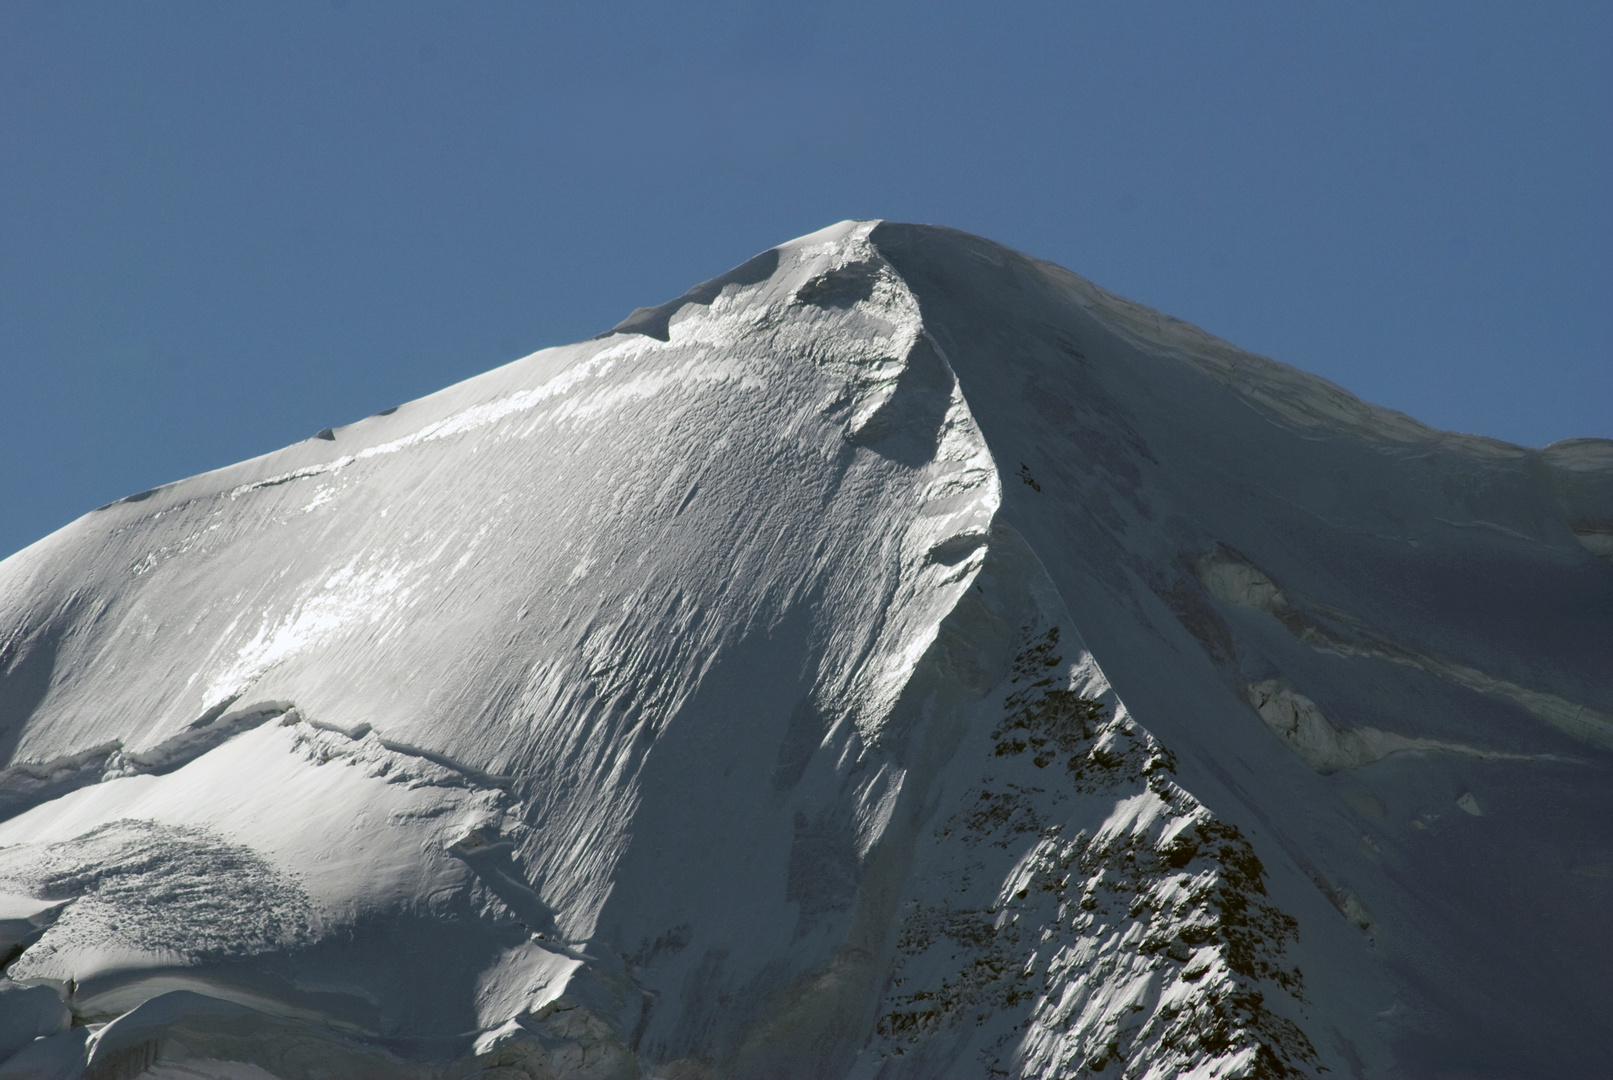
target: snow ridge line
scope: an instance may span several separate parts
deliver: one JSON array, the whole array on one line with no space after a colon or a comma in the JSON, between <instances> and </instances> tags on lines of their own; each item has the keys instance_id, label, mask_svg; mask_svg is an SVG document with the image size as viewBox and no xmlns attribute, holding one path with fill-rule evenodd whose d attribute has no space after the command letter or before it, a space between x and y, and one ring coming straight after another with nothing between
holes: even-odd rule
<instances>
[{"instance_id":1,"label":"snow ridge line","mask_svg":"<svg viewBox=\"0 0 1613 1080\"><path fill-rule=\"evenodd\" d=\"M1011 526L998 524L979 583L954 610L926 667L930 685L915 685L915 696L938 704L961 659L982 649L1009 649L1006 676L956 717L974 733L995 723L988 741L967 734L942 786L913 776L904 797L924 799L919 789L957 792L930 810L913 836L915 866L895 925L895 951L874 1037L864 1051L893 1077L926 1077L971 1060L981 1075L1067 1080L1117 1070L1127 1080L1169 1075L1302 1077L1314 1075L1317 1050L1298 1023L1304 1016L1301 976L1283 956L1299 925L1265 897L1264 869L1245 837L1174 782L1174 757L1129 715L1089 652L1040 560ZM988 643L992 633L1024 621L1009 640Z\"/></svg>"},{"instance_id":2,"label":"snow ridge line","mask_svg":"<svg viewBox=\"0 0 1613 1080\"><path fill-rule=\"evenodd\" d=\"M126 751L122 740L115 739L44 762L20 762L0 772L0 820L6 820L81 787L121 777L172 772L240 734L253 729L293 708L289 702L263 702L227 712L229 700L211 709L182 732L144 751Z\"/></svg>"},{"instance_id":3,"label":"snow ridge line","mask_svg":"<svg viewBox=\"0 0 1613 1080\"><path fill-rule=\"evenodd\" d=\"M923 530L927 512L919 512L911 547L923 568L957 568L932 580L936 588L963 580L922 641L914 643L868 741L906 757L909 725L898 699L926 699L940 713L954 677L959 651L974 651L1001 631L982 621L980 608L1027 589L1050 626L1040 639L1026 626L1014 672L1003 708L1009 713L982 785L914 834L898 827L886 835L900 845L914 843L917 875L894 927L898 939L875 1037L865 1049L899 1076L922 1076L941 1061L930 1056L955 1039L971 1044L974 1058L992 1076L1075 1077L1119 1065L1125 1077L1176 1071L1304 1076L1315 1066L1315 1047L1288 1015L1300 1005L1300 977L1281 957L1298 924L1264 898L1264 870L1244 837L1169 779L1175 759L1125 711L1076 634L1068 645L1082 655L1070 666L1052 653L1070 616L1039 559L999 516L1003 475L973 417L951 364L919 315L916 296L876 249L850 256L797 291L798 298L861 296L894 286L915 309L901 367L863 376L847 409L846 440L877 446L924 363L940 363L953 401L947 419L978 446L974 464L989 471L990 510L969 527ZM1021 852L986 905L969 908L970 876L996 878L988 863L952 866L924 852L923 835L965 832L965 843ZM924 767L907 767L900 798L910 807L938 786ZM1013 1029L964 1034L993 1013L1021 1020ZM1111 807L1096 834L1077 829L1096 800ZM1068 772L1075 781L1073 803L1052 772ZM1062 666L1066 691L1040 668ZM942 503L946 479L937 478L927 495ZM1274 1012L1261 989L1291 1000ZM1070 700L1083 706L1071 730Z\"/></svg>"},{"instance_id":4,"label":"snow ridge line","mask_svg":"<svg viewBox=\"0 0 1613 1080\"><path fill-rule=\"evenodd\" d=\"M282 726L306 725L310 729L338 734L358 743L371 736L377 746L393 754L420 759L458 776L466 787L507 790L515 783L515 777L489 773L438 752L381 736L366 722L350 728L304 717L293 702L273 700L225 712L216 707L184 731L144 751L126 751L122 740L115 739L43 762L17 762L0 772L0 822L85 786L137 775L161 775L175 771L231 740L277 718Z\"/></svg>"}]
</instances>

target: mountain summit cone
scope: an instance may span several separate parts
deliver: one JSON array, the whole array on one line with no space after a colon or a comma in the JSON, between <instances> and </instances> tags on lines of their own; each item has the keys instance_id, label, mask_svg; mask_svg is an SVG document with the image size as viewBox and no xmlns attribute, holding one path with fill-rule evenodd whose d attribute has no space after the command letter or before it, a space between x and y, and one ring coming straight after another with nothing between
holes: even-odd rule
<instances>
[{"instance_id":1,"label":"mountain summit cone","mask_svg":"<svg viewBox=\"0 0 1613 1080\"><path fill-rule=\"evenodd\" d=\"M1605 1070L1606 968L1613 955L1613 443L1585 438L1538 450L1436 431L987 241L940 228L848 221L773 249L592 341L540 352L409 404L262 457L109 504L0 563L0 953L0 1077L159 1076L611 1078L1256 1077L1585 1077Z\"/></svg>"}]
</instances>

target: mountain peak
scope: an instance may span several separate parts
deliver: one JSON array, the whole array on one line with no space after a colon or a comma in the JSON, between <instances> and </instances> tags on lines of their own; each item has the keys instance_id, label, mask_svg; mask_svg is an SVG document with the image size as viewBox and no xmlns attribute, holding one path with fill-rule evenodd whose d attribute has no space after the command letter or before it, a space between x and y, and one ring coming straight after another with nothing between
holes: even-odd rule
<instances>
[{"instance_id":1,"label":"mountain peak","mask_svg":"<svg viewBox=\"0 0 1613 1080\"><path fill-rule=\"evenodd\" d=\"M284 1047L382 1075L803 1076L1416 1075L1431 1063L1517 1075L1585 1073L1600 1052L1585 955L1605 956L1609 879L1595 824L1608 814L1613 695L1602 673L1613 646L1613 477L1601 439L1531 450L1435 430L1106 292L1072 273L954 230L863 220L791 240L589 341L541 352L316 439L111 504L0 564L0 890L12 959L0 993L48 1037L0 1051L103 1071L149 1060L312 1076Z\"/></svg>"}]
</instances>

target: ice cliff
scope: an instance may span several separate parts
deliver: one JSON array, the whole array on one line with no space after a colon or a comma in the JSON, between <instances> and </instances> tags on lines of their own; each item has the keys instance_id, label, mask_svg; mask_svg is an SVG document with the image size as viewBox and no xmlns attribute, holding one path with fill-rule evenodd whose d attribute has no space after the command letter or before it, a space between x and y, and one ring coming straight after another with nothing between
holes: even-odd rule
<instances>
[{"instance_id":1,"label":"ice cliff","mask_svg":"<svg viewBox=\"0 0 1613 1080\"><path fill-rule=\"evenodd\" d=\"M1613 938L1613 442L1583 439L1536 450L1435 431L990 242L941 228L850 221L775 248L594 340L544 352L269 455L103 506L0 565L0 1077L912 1078L1565 1077L1601 1072Z\"/></svg>"}]
</instances>

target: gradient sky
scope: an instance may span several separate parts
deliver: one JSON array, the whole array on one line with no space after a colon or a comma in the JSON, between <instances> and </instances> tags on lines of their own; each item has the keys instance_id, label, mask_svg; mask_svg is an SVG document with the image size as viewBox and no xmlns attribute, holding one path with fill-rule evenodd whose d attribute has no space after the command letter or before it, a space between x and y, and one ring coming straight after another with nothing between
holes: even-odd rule
<instances>
[{"instance_id":1,"label":"gradient sky","mask_svg":"<svg viewBox=\"0 0 1613 1080\"><path fill-rule=\"evenodd\" d=\"M436 389L539 348L583 339L772 245L847 217L933 222L981 233L1432 424L1532 445L1613 432L1613 5L1600 3L685 3L7 3L0 25L0 557L114 498L259 454Z\"/></svg>"}]
</instances>

